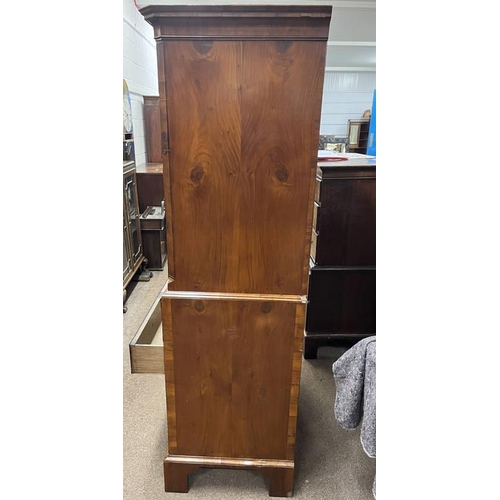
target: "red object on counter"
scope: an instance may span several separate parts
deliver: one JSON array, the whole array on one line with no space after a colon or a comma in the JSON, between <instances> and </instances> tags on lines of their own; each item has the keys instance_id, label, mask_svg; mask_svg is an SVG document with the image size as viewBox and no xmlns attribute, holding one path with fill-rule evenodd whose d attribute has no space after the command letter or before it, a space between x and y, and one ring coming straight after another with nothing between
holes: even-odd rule
<instances>
[{"instance_id":1,"label":"red object on counter","mask_svg":"<svg viewBox=\"0 0 500 500\"><path fill-rule=\"evenodd\" d=\"M345 161L349 159L346 157L318 157L318 161Z\"/></svg>"}]
</instances>

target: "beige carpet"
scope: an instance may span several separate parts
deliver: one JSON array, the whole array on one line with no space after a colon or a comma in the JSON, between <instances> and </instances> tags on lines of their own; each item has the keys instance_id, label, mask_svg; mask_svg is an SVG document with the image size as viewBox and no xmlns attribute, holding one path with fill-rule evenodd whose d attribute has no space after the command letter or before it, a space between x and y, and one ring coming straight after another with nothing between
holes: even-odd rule
<instances>
[{"instance_id":1,"label":"beige carpet","mask_svg":"<svg viewBox=\"0 0 500 500\"><path fill-rule=\"evenodd\" d=\"M166 417L164 375L131 374L128 345L167 279L166 271L154 271L153 278L148 282L135 282L130 286L126 305L128 309L123 316L123 334L124 374L123 378L124 476L124 500L191 499L224 500L253 500L269 498L266 479L259 472L216 469L200 469L190 476L190 489L188 494L165 493L163 479L163 461L166 445ZM336 423L333 413L335 387L331 369L332 364L344 350L324 347L320 349L318 360L303 360L297 435L294 498L313 500L373 500L372 487L375 471L375 460L368 458L361 447L358 431L346 431Z\"/></svg>"}]
</instances>

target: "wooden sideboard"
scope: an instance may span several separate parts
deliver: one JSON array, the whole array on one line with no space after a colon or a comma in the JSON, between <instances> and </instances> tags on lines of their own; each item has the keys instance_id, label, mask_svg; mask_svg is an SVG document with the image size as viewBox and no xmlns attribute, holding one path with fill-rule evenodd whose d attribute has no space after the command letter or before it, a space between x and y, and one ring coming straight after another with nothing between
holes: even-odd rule
<instances>
[{"instance_id":1,"label":"wooden sideboard","mask_svg":"<svg viewBox=\"0 0 500 500\"><path fill-rule=\"evenodd\" d=\"M166 386L168 442L164 467L166 492L187 492L189 474L199 467L258 469L268 477L270 496L293 495L294 451L307 294L317 152L326 49L332 7L320 6L164 6L150 5L139 10L153 27L157 44L160 111L166 209L169 285L160 297Z\"/></svg>"},{"instance_id":2,"label":"wooden sideboard","mask_svg":"<svg viewBox=\"0 0 500 500\"><path fill-rule=\"evenodd\" d=\"M163 175L163 163L145 163L136 166L137 189L140 213L142 214L148 206L161 206L165 198Z\"/></svg>"},{"instance_id":3,"label":"wooden sideboard","mask_svg":"<svg viewBox=\"0 0 500 500\"><path fill-rule=\"evenodd\" d=\"M148 261L150 270L163 270L166 259L167 250L166 245L166 239L165 216L158 220L158 210L164 206L163 163L148 163L136 166L137 189L140 213L141 213L141 231L143 243L144 254ZM145 213L149 206L149 209L155 208L156 212L152 217Z\"/></svg>"},{"instance_id":4,"label":"wooden sideboard","mask_svg":"<svg viewBox=\"0 0 500 500\"><path fill-rule=\"evenodd\" d=\"M359 158L338 162L318 162L314 209L314 216L311 251L307 314L304 353L305 358L316 358L318 347L330 345L351 345L363 338L375 334L376 319L376 163L374 159Z\"/></svg>"}]
</instances>

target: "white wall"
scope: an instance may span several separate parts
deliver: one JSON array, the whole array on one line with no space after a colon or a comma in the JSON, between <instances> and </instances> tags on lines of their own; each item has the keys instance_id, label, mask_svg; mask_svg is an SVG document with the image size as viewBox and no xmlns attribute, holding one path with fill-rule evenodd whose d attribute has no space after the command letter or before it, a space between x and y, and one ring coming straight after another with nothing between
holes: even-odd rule
<instances>
[{"instance_id":1,"label":"white wall","mask_svg":"<svg viewBox=\"0 0 500 500\"><path fill-rule=\"evenodd\" d=\"M134 139L137 166L147 162L146 154L144 117L143 112L143 95L158 95L158 84L156 50L156 43L154 39L152 26L144 20L134 4L134 0L123 0L123 77L126 81L131 95Z\"/></svg>"},{"instance_id":2,"label":"white wall","mask_svg":"<svg viewBox=\"0 0 500 500\"><path fill-rule=\"evenodd\" d=\"M348 120L362 118L363 112L367 109L371 110L376 81L376 72L326 72L324 85L320 132L321 135L347 136Z\"/></svg>"}]
</instances>

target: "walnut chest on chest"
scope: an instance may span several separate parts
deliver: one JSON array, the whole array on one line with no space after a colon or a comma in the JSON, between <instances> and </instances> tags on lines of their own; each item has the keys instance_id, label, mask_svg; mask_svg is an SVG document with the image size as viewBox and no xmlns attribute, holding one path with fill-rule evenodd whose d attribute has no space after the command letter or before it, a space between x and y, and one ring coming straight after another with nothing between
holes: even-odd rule
<instances>
[{"instance_id":1,"label":"walnut chest on chest","mask_svg":"<svg viewBox=\"0 0 500 500\"><path fill-rule=\"evenodd\" d=\"M325 59L331 7L275 6L151 6L140 9L146 20L152 24L157 45L160 110L167 235L169 286L160 296L167 406L168 447L164 464L166 491L187 492L189 473L200 467L256 468L268 476L272 496L292 496L293 486L294 452L308 279L314 191Z\"/></svg>"}]
</instances>

